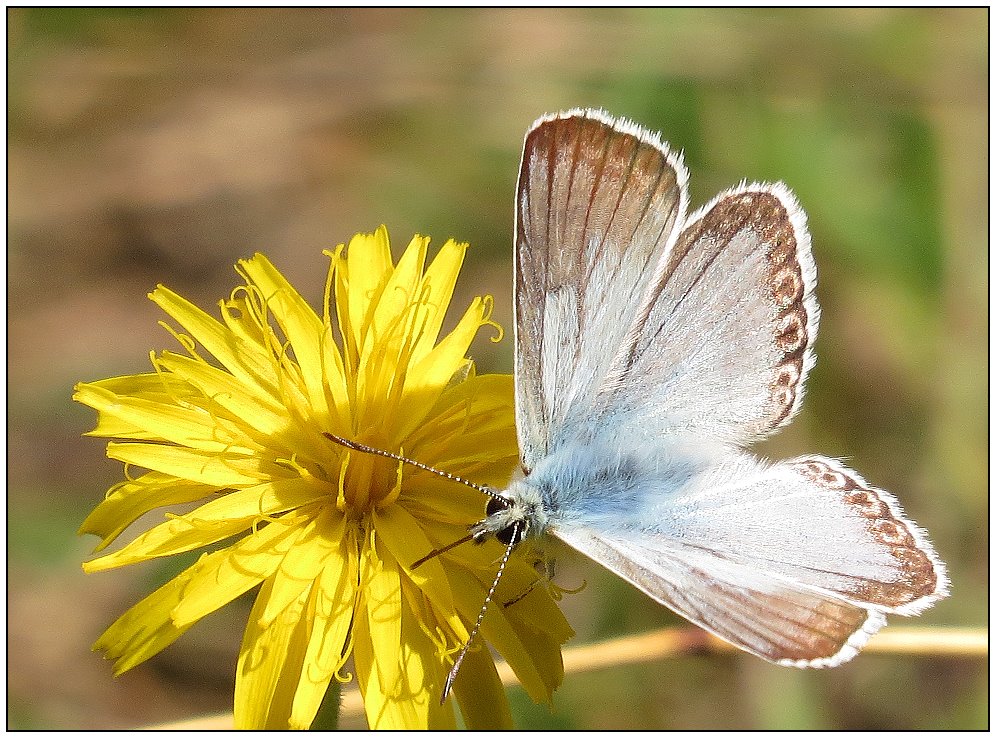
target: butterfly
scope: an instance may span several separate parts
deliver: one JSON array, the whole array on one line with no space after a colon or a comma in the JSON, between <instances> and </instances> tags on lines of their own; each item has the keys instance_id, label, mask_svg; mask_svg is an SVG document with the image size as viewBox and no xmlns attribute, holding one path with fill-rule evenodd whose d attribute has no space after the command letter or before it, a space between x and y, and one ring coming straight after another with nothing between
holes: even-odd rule
<instances>
[{"instance_id":1,"label":"butterfly","mask_svg":"<svg viewBox=\"0 0 996 738\"><path fill-rule=\"evenodd\" d=\"M539 118L525 136L515 207L515 403L522 472L503 492L479 487L489 498L485 518L471 528L469 538L497 537L507 548L469 647L514 545L528 538L550 535L596 561L694 624L769 662L800 667L832 667L852 659L891 614L915 615L948 593L948 578L924 531L904 515L897 500L836 460L814 454L770 464L745 449L787 424L800 409L820 315L814 291L816 275L805 214L784 184L740 184L687 216L687 169L659 135L599 111L578 109ZM456 660L442 695L444 700L467 649Z\"/></svg>"}]
</instances>

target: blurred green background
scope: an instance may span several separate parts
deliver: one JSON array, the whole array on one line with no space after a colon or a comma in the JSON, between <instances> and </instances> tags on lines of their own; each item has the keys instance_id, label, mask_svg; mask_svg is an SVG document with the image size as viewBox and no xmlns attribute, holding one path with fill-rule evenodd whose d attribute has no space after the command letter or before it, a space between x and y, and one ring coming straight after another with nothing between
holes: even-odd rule
<instances>
[{"instance_id":1,"label":"blurred green background","mask_svg":"<svg viewBox=\"0 0 996 738\"><path fill-rule=\"evenodd\" d=\"M522 136L537 115L573 106L596 106L656 129L686 154L693 208L740 180L784 180L796 193L810 217L823 318L806 406L792 426L760 450L776 457L813 451L845 458L869 480L898 494L911 516L926 527L951 571L952 595L914 623L984 627L988 617L987 387L988 163L987 10L52 10L8 10L8 726L18 728L123 728L229 710L235 657L246 613L234 605L200 624L157 658L119 679L88 647L104 628L177 566L166 564L85 577L78 568L96 540L78 540L74 530L122 471L104 458L102 441L79 437L95 423L92 412L69 402L73 382L148 370L148 351L173 345L145 293L161 281L209 309L235 285L234 260L262 249L317 305L327 263L319 251L386 222L398 252L415 231L473 243L454 306L483 291L495 295L497 320L510 326L512 203ZM866 655L832 672L803 672L774 667L743 655L689 657L568 676L550 711L511 689L520 727L627 728L983 728L989 724L986 660ZM590 585L562 603L582 643L680 621L598 567L565 553L558 562L559 582ZM511 371L511 340L494 346L482 338L474 351L482 371Z\"/></svg>"}]
</instances>

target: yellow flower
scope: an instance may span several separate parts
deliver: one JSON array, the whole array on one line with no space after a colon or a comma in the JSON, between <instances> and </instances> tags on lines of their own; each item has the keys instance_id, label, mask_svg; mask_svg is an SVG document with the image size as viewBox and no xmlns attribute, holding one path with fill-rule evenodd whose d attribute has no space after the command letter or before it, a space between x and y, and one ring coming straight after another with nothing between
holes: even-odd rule
<instances>
[{"instance_id":1,"label":"yellow flower","mask_svg":"<svg viewBox=\"0 0 996 738\"><path fill-rule=\"evenodd\" d=\"M509 375L476 375L466 352L479 329L490 324L491 298L476 298L451 333L438 338L467 245L450 240L426 269L427 238L416 236L395 266L384 227L332 252L323 313L318 316L263 255L237 265L246 283L221 304L220 322L161 285L149 297L186 331L170 330L186 352L152 354L154 372L77 385L74 398L100 412L95 435L120 439L107 444L108 456L148 472L118 484L84 522L79 532L102 536L101 551L138 517L156 508L194 503L116 551L83 565L88 573L222 544L120 617L96 643L123 673L163 649L202 617L260 585L242 644L236 675L235 723L244 728L309 727L332 680L347 681L350 654L371 728L452 728L457 723L451 700L440 706L441 689L455 654L467 638L504 550L497 541L459 546L411 570L411 563L466 534L467 526L483 518L487 498L468 487L386 458L348 450L322 435L327 432L396 453L480 483L502 487L514 469L517 456ZM529 560L517 552L510 561L495 600L480 632L511 664L531 698L547 701L563 674L559 647L572 633ZM489 650L483 642L469 652L453 690L468 728L510 726L510 711Z\"/></svg>"}]
</instances>

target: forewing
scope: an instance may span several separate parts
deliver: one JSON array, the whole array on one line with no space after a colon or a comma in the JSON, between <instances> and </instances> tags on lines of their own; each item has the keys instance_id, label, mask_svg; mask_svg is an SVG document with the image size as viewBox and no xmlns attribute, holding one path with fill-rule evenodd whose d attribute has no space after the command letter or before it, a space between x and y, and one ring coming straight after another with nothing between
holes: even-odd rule
<instances>
[{"instance_id":1,"label":"forewing","mask_svg":"<svg viewBox=\"0 0 996 738\"><path fill-rule=\"evenodd\" d=\"M872 487L836 461L809 456L766 468L746 459L736 459L708 473L670 505L661 504L645 511L645 526L601 531L582 526L553 529L553 533L694 623L741 648L778 664L815 667L832 666L850 659L885 622L885 613L915 614L948 592L945 571L922 531L904 517L892 495Z\"/></svg>"},{"instance_id":2,"label":"forewing","mask_svg":"<svg viewBox=\"0 0 996 738\"><path fill-rule=\"evenodd\" d=\"M745 185L724 193L692 216L670 252L663 273L647 294L624 350L617 355L608 380L600 387L598 415L626 434L632 430L654 438L660 434L693 433L742 447L786 423L800 408L806 376L815 361L812 346L818 328L819 310L814 293L816 273L804 214L791 193L781 184L771 185Z\"/></svg>"},{"instance_id":3,"label":"forewing","mask_svg":"<svg viewBox=\"0 0 996 738\"><path fill-rule=\"evenodd\" d=\"M516 409L523 463L527 470L563 440L568 416L585 419L591 414L594 394L632 327L641 300L674 243L686 209L686 171L682 163L657 136L635 126L594 111L575 111L540 119L526 136L519 178L516 205L515 305L516 313Z\"/></svg>"}]
</instances>

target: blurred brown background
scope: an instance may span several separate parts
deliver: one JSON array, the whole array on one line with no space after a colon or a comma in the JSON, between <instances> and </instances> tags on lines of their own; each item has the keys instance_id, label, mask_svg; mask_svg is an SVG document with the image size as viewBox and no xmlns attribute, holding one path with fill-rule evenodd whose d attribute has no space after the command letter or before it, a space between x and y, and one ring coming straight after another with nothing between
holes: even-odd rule
<instances>
[{"instance_id":1,"label":"blurred brown background","mask_svg":"<svg viewBox=\"0 0 996 738\"><path fill-rule=\"evenodd\" d=\"M813 451L844 457L870 481L897 493L913 518L927 527L953 578L952 594L914 624L986 626L988 614L987 395L988 154L987 10L31 10L8 10L8 727L21 728L124 728L230 709L235 656L246 613L237 604L208 619L154 660L118 679L89 647L106 625L183 564L174 562L85 577L78 567L96 541L77 539L75 529L122 471L103 457L103 442L79 437L94 424L93 413L69 401L74 382L148 370L148 350L173 346L145 293L161 281L209 309L237 283L232 264L262 249L318 305L327 262L320 251L386 222L398 252L415 231L473 243L454 310L482 291L496 295L496 319L510 326L512 202L522 135L538 114L578 105L602 107L658 130L686 154L693 208L742 179L787 181L810 216L823 316L816 365L802 416L761 451L778 457ZM568 676L550 711L511 690L520 727L641 728L978 728L988 725L987 670L983 660L868 655L831 672L799 672L732 655L688 658ZM679 621L598 567L564 554L559 577L567 587L586 578L590 586L562 603L582 643ZM497 346L479 340L474 354L483 371L511 371L509 339Z\"/></svg>"}]
</instances>

